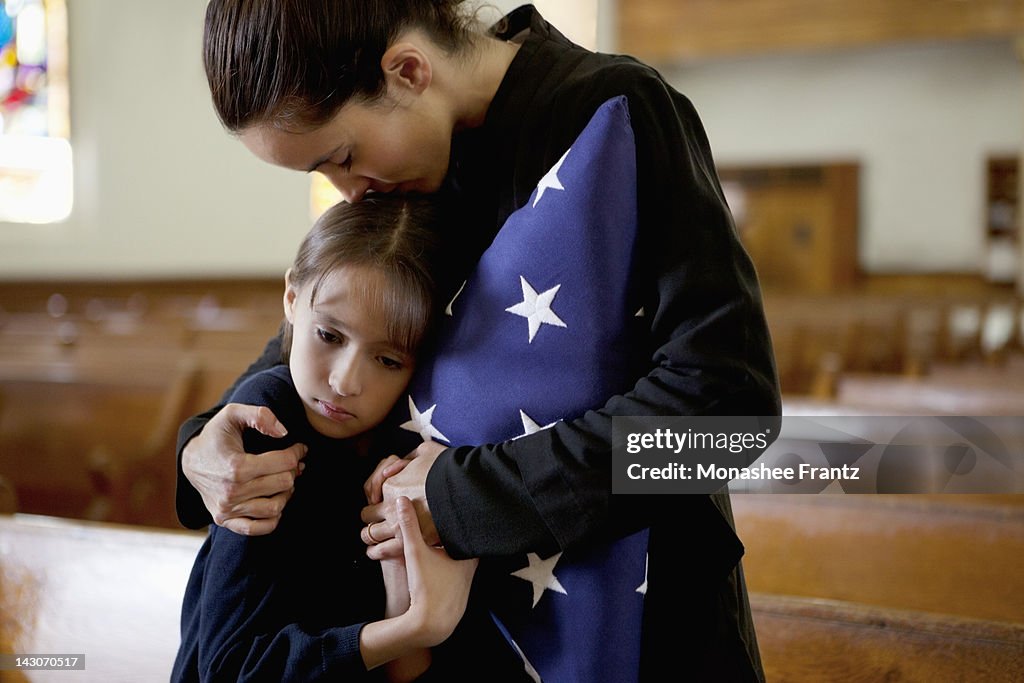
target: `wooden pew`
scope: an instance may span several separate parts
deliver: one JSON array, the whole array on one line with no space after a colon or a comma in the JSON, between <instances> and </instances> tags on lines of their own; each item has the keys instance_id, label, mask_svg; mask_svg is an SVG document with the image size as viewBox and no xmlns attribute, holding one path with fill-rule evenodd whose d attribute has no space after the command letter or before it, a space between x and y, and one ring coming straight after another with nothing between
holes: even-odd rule
<instances>
[{"instance_id":1,"label":"wooden pew","mask_svg":"<svg viewBox=\"0 0 1024 683\"><path fill-rule=\"evenodd\" d=\"M904 301L853 295L819 298L775 294L766 296L766 311L783 392L791 394L824 396L832 384L831 378L841 372L873 372L899 374L910 371L911 359L925 352L908 348L909 313ZM915 358L914 367L921 364Z\"/></svg>"},{"instance_id":2,"label":"wooden pew","mask_svg":"<svg viewBox=\"0 0 1024 683\"><path fill-rule=\"evenodd\" d=\"M4 477L0 475L0 515L16 513L18 508L17 495L13 485Z\"/></svg>"},{"instance_id":3,"label":"wooden pew","mask_svg":"<svg viewBox=\"0 0 1024 683\"><path fill-rule=\"evenodd\" d=\"M1024 321L1020 313L1024 306L1019 298L988 293L975 296L946 297L932 294L886 295L857 292L819 297L791 293L769 292L765 294L766 313L773 340L782 390L790 395L813 395L820 399L833 383L829 377L838 373L865 373L911 376L924 376L932 364L984 362L998 368L1022 348Z\"/></svg>"},{"instance_id":4,"label":"wooden pew","mask_svg":"<svg viewBox=\"0 0 1024 683\"><path fill-rule=\"evenodd\" d=\"M837 379L834 401L840 405L870 407L882 414L891 412L980 416L989 415L1024 416L1024 393L1019 388L1024 385L1024 372L1016 361L1003 361L1007 364L1003 368L971 366L952 369L935 366L927 376L912 378L860 373L845 373Z\"/></svg>"},{"instance_id":5,"label":"wooden pew","mask_svg":"<svg viewBox=\"0 0 1024 683\"><path fill-rule=\"evenodd\" d=\"M0 393L19 397L0 412L0 469L20 491L21 511L98 520L177 527L173 511L174 449L178 427L189 416L215 405L229 386L260 353L266 341L275 334L281 317L261 310L249 316L244 310L207 307L208 313L175 320L143 321L134 312L113 318L58 320L46 314L10 314L0 333Z\"/></svg>"},{"instance_id":6,"label":"wooden pew","mask_svg":"<svg viewBox=\"0 0 1024 683\"><path fill-rule=\"evenodd\" d=\"M829 599L1024 624L1024 544L1024 505L1006 503L1020 496L993 497L893 495L736 494L731 497L737 531L747 550L743 560L748 585L751 591Z\"/></svg>"},{"instance_id":7,"label":"wooden pew","mask_svg":"<svg viewBox=\"0 0 1024 683\"><path fill-rule=\"evenodd\" d=\"M0 677L3 681L167 681L179 641L179 623L182 595L196 553L203 540L203 533L148 529L23 515L0 516L0 652L12 653L76 654L85 656L85 671L31 672L2 671Z\"/></svg>"},{"instance_id":8,"label":"wooden pew","mask_svg":"<svg viewBox=\"0 0 1024 683\"><path fill-rule=\"evenodd\" d=\"M34 671L32 680L147 681L166 680L178 646L181 599L191 566L204 537L203 533L150 529L20 515L0 517L0 651L85 655L85 671L52 673L47 678ZM755 593L750 598L761 653L769 682L861 681L1019 681L1024 674L1024 626L816 599ZM16 672L4 672L4 681L28 681Z\"/></svg>"},{"instance_id":9,"label":"wooden pew","mask_svg":"<svg viewBox=\"0 0 1024 683\"><path fill-rule=\"evenodd\" d=\"M133 354L119 351L89 364L80 360L38 363L8 360L0 363L0 391L8 397L0 417L0 473L5 474L18 491L21 511L81 518L176 526L173 509L174 445L178 426L194 409L200 369L195 360L187 355Z\"/></svg>"},{"instance_id":10,"label":"wooden pew","mask_svg":"<svg viewBox=\"0 0 1024 683\"><path fill-rule=\"evenodd\" d=\"M754 592L750 599L759 646L767 680L773 683L817 683L821 681L861 682L898 681L902 683L929 683L952 681L998 683L1013 683L1024 680L1024 625L932 614L819 599L782 596Z\"/></svg>"}]
</instances>

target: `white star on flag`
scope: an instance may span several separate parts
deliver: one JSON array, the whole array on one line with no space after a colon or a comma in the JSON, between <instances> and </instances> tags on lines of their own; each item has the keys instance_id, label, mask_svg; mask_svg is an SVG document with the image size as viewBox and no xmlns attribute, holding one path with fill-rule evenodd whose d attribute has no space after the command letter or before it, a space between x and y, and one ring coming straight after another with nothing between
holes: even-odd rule
<instances>
[{"instance_id":1,"label":"white star on flag","mask_svg":"<svg viewBox=\"0 0 1024 683\"><path fill-rule=\"evenodd\" d=\"M533 591L533 606L536 606L545 590L552 590L567 595L567 593L553 573L554 568L562 553L560 552L544 560L534 553L529 553L527 558L530 565L512 573L512 575L532 583Z\"/></svg>"},{"instance_id":2,"label":"white star on flag","mask_svg":"<svg viewBox=\"0 0 1024 683\"><path fill-rule=\"evenodd\" d=\"M559 284L554 287L539 294L535 290L522 275L520 275L523 301L511 307L504 309L508 312L527 318L529 326L529 342L531 343L542 323L565 328L566 325L551 308L553 300L561 285Z\"/></svg>"},{"instance_id":3,"label":"white star on flag","mask_svg":"<svg viewBox=\"0 0 1024 683\"><path fill-rule=\"evenodd\" d=\"M443 434L432 425L432 414L436 407L436 403L421 413L418 409L411 395L408 398L410 415L410 419L399 426L403 429L418 433L425 442L432 441L436 438L446 442L450 441Z\"/></svg>"},{"instance_id":4,"label":"white star on flag","mask_svg":"<svg viewBox=\"0 0 1024 683\"><path fill-rule=\"evenodd\" d=\"M565 190L557 174L568 155L571 150L570 147L563 155L541 179L537 185L536 196L531 206L536 207L542 197L547 189Z\"/></svg>"},{"instance_id":5,"label":"white star on flag","mask_svg":"<svg viewBox=\"0 0 1024 683\"><path fill-rule=\"evenodd\" d=\"M523 434L513 438L519 438L533 434L553 426L556 422L552 422L546 425L541 426L532 418L521 409L520 410L520 415L523 426L524 432Z\"/></svg>"}]
</instances>

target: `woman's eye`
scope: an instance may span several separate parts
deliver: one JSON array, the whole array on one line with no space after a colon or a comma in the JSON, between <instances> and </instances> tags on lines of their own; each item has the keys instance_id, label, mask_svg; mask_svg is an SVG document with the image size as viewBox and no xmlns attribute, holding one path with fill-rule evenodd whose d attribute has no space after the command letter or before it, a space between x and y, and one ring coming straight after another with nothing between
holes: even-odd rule
<instances>
[{"instance_id":1,"label":"woman's eye","mask_svg":"<svg viewBox=\"0 0 1024 683\"><path fill-rule=\"evenodd\" d=\"M326 343L332 344L337 343L341 341L340 337L325 329L321 328L317 328L316 333L319 338Z\"/></svg>"},{"instance_id":2,"label":"woman's eye","mask_svg":"<svg viewBox=\"0 0 1024 683\"><path fill-rule=\"evenodd\" d=\"M384 356L380 356L382 357L378 357L379 362L387 369L399 370L403 368L403 364L401 361L391 358Z\"/></svg>"}]
</instances>

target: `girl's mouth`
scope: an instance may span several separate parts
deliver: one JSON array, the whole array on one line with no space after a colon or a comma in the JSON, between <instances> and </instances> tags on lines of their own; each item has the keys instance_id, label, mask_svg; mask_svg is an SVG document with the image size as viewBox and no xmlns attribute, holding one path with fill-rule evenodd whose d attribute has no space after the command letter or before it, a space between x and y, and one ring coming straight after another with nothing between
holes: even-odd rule
<instances>
[{"instance_id":1,"label":"girl's mouth","mask_svg":"<svg viewBox=\"0 0 1024 683\"><path fill-rule=\"evenodd\" d=\"M317 404L320 409L320 412L326 417L334 421L341 422L354 418L356 416L344 409L321 400L317 400Z\"/></svg>"}]
</instances>

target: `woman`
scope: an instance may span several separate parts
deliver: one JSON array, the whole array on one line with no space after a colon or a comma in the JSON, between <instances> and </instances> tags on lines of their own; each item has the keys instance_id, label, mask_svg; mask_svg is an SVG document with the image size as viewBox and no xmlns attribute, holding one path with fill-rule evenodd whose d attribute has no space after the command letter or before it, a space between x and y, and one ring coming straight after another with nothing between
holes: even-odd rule
<instances>
[{"instance_id":1,"label":"woman","mask_svg":"<svg viewBox=\"0 0 1024 683\"><path fill-rule=\"evenodd\" d=\"M612 415L779 415L777 379L754 268L739 242L720 188L706 136L692 105L650 68L627 57L593 54L569 42L528 5L513 12L490 34L475 32L460 12L461 2L427 1L302 2L298 0L257 3L215 0L208 8L205 45L207 75L220 119L259 159L296 170L323 172L351 202L371 191L443 192L459 201L460 222L441 281L453 293L508 216L526 203L541 178L562 156L601 104L618 95L626 98L636 144L638 267L649 283L643 308L650 323L651 347L636 351L647 370L632 389L577 419L510 442L454 450L426 442L402 471L387 479L382 502L364 509L363 520L372 523L370 557L394 556L394 501L403 494L416 501L425 538L439 538L451 557L482 557L532 552L544 557L594 538L618 537L650 527L640 678L652 677L663 665L697 679L756 680L763 678L739 562L743 549L733 530L727 496L612 496L609 489ZM255 411L231 405L195 418L182 428L179 444L185 476L179 477L178 516L190 527L209 522L202 500L217 523L253 534L274 527L298 469L299 449L247 457L234 434L261 419ZM501 510L502 524L494 525L489 510Z\"/></svg>"}]
</instances>

